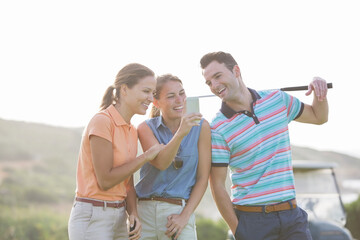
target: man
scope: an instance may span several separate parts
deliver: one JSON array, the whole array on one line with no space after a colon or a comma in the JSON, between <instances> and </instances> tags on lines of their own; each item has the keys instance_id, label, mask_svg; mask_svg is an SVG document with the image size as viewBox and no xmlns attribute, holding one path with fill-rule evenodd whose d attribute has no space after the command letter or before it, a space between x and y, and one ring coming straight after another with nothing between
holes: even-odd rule
<instances>
[{"instance_id":1,"label":"man","mask_svg":"<svg viewBox=\"0 0 360 240\"><path fill-rule=\"evenodd\" d=\"M311 239L306 212L296 206L293 172L291 162L291 153L288 129L288 123L293 120L304 123L321 124L326 123L328 118L327 89L326 81L316 76L309 85L308 96L314 91L314 99L312 105L308 105L282 91L276 90L270 91L256 91L246 87L242 79L239 67L235 60L229 53L219 52L207 53L200 61L206 83L214 94L223 100L220 111L211 123L212 135L212 168L210 176L210 184L214 198L220 212L234 235L236 239L260 240L265 239ZM231 193L231 200L226 190L225 185L228 166L230 170L232 182Z\"/></svg>"}]
</instances>

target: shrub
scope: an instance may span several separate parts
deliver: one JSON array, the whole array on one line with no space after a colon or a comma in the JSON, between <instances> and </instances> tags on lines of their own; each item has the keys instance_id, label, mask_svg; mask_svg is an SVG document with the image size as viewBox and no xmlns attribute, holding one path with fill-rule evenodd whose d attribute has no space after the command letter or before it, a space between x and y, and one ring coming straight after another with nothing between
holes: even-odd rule
<instances>
[{"instance_id":1,"label":"shrub","mask_svg":"<svg viewBox=\"0 0 360 240\"><path fill-rule=\"evenodd\" d=\"M351 233L354 238L360 239L360 195L359 198L355 201L349 204L346 204L345 206L347 214L347 221L345 227L349 229Z\"/></svg>"},{"instance_id":2,"label":"shrub","mask_svg":"<svg viewBox=\"0 0 360 240\"><path fill-rule=\"evenodd\" d=\"M37 209L17 208L12 208L0 206L0 235L2 240L61 240L68 239L67 232L67 220L68 216L63 215L41 208Z\"/></svg>"},{"instance_id":3,"label":"shrub","mask_svg":"<svg viewBox=\"0 0 360 240\"><path fill-rule=\"evenodd\" d=\"M213 221L213 220L197 216L196 224L197 230L197 235L199 240L225 240L227 235L228 229L228 227L224 220Z\"/></svg>"}]
</instances>

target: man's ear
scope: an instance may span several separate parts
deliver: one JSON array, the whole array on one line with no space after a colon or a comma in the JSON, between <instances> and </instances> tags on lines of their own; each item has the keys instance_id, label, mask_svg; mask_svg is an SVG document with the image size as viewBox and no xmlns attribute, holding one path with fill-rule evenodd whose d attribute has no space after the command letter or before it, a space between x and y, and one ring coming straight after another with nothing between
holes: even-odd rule
<instances>
[{"instance_id":1,"label":"man's ear","mask_svg":"<svg viewBox=\"0 0 360 240\"><path fill-rule=\"evenodd\" d=\"M238 78L239 76L241 79L241 74L240 69L238 65L235 65L233 68L233 73L236 75L234 76Z\"/></svg>"}]
</instances>

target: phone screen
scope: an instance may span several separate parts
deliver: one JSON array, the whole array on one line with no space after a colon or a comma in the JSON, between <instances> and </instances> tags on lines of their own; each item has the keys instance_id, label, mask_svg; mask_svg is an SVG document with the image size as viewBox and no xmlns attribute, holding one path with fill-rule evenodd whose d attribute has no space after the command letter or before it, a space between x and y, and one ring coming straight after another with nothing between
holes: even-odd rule
<instances>
[{"instance_id":1,"label":"phone screen","mask_svg":"<svg viewBox=\"0 0 360 240\"><path fill-rule=\"evenodd\" d=\"M187 97L186 100L186 113L197 113L201 112L199 110L199 98L197 97Z\"/></svg>"}]
</instances>

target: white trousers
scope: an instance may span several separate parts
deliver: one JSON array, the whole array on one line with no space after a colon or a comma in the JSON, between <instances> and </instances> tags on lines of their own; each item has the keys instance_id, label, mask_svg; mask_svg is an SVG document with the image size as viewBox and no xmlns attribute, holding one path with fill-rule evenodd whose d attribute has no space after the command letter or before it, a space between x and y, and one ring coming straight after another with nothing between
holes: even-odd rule
<instances>
[{"instance_id":1,"label":"white trousers","mask_svg":"<svg viewBox=\"0 0 360 240\"><path fill-rule=\"evenodd\" d=\"M146 200L148 201L138 201L138 212L140 220L142 224L141 240L170 240L165 233L167 230L166 226L167 222L167 217L172 214L180 214L184 206L172 204L166 202L158 201ZM197 240L197 236L195 222L195 216L196 215L192 214L187 225L184 228L177 240Z\"/></svg>"}]
</instances>

